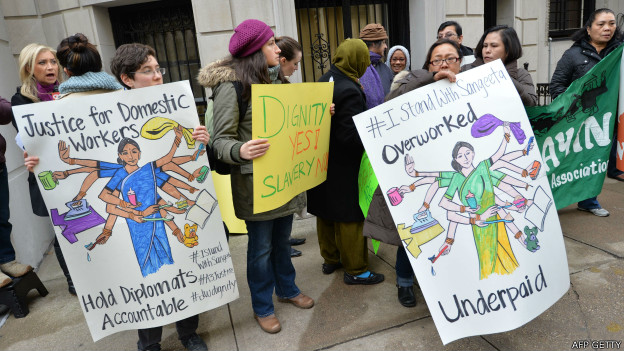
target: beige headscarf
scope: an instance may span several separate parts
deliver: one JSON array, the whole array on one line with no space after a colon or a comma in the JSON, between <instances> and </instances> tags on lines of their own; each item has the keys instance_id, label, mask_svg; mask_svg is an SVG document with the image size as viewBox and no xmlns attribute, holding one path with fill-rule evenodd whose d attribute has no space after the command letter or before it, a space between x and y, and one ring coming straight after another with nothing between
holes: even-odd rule
<instances>
[{"instance_id":1,"label":"beige headscarf","mask_svg":"<svg viewBox=\"0 0 624 351\"><path fill-rule=\"evenodd\" d=\"M336 53L331 62L343 73L356 82L359 82L359 78L363 76L367 68L371 63L368 48L364 42L360 39L347 39L341 43L336 50Z\"/></svg>"}]
</instances>

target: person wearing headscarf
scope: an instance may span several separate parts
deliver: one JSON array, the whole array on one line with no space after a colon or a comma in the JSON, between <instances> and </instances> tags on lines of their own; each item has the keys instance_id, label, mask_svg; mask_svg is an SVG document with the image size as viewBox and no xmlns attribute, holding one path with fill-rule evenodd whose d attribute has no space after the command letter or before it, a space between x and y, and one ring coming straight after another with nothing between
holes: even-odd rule
<instances>
[{"instance_id":1,"label":"person wearing headscarf","mask_svg":"<svg viewBox=\"0 0 624 351\"><path fill-rule=\"evenodd\" d=\"M367 106L369 109L378 105L384 102L384 98L390 91L391 84L394 77L394 73L382 60L387 46L388 36L383 26L379 24L374 23L366 25L361 31L359 35L361 40L367 45L370 57L370 64L365 73L361 78L361 83L364 89L367 101Z\"/></svg>"},{"instance_id":2,"label":"person wearing headscarf","mask_svg":"<svg viewBox=\"0 0 624 351\"><path fill-rule=\"evenodd\" d=\"M409 51L405 47L400 45L396 45L391 48L388 53L388 59L386 65L391 69L394 74L394 76L390 90L391 92L398 87L398 81L404 78L409 74L410 66L410 56Z\"/></svg>"},{"instance_id":3,"label":"person wearing headscarf","mask_svg":"<svg viewBox=\"0 0 624 351\"><path fill-rule=\"evenodd\" d=\"M366 97L359 80L370 65L370 56L366 45L361 39L347 39L338 46L329 71L320 78L320 82L334 82L333 102L335 103L335 113L331 122L327 177L326 181L308 191L308 211L317 217L317 232L321 255L324 260L322 270L324 274L330 274L344 266L344 283L349 284L362 284L367 285L381 283L384 279L384 275L368 271L368 253L366 240L362 234L364 218L358 202L358 176L360 163L364 149L352 118L356 115L366 110Z\"/></svg>"}]
</instances>

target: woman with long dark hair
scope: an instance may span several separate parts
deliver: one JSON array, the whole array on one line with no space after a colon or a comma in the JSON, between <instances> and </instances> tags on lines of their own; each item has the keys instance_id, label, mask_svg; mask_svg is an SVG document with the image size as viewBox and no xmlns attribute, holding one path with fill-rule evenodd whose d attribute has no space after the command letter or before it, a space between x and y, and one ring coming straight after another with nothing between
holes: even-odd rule
<instances>
[{"instance_id":1,"label":"woman with long dark hair","mask_svg":"<svg viewBox=\"0 0 624 351\"><path fill-rule=\"evenodd\" d=\"M214 130L212 135L214 152L219 160L231 165L231 179L233 200L236 216L246 221L248 235L247 264L247 278L251 294L252 306L256 320L265 332L276 333L282 329L275 313L272 297L274 290L279 301L291 303L300 308L310 308L315 304L313 299L301 293L295 282L295 269L291 262L289 238L292 227L293 214L301 210L305 205L305 197L300 194L287 203L276 209L260 213L253 213L253 160L263 156L268 150L270 146L267 139L252 139L251 84L280 84L279 49L275 43L274 33L268 25L258 20L251 19L243 22L236 27L229 43L230 57L212 63L202 69L198 77L199 82L203 85L211 88L214 96L213 119ZM244 116L239 115L239 98L247 108Z\"/></svg>"}]
</instances>

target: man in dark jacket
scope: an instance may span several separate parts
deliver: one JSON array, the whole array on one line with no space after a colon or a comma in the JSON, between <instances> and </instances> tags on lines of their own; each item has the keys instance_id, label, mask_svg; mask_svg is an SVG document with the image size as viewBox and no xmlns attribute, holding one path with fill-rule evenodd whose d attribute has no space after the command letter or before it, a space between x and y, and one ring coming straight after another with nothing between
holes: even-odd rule
<instances>
[{"instance_id":1,"label":"man in dark jacket","mask_svg":"<svg viewBox=\"0 0 624 351\"><path fill-rule=\"evenodd\" d=\"M368 253L366 240L362 234L364 218L358 202L358 179L359 167L364 149L353 121L352 117L366 110L366 98L358 81L370 64L367 46L360 39L347 39L337 49L330 70L320 78L321 82L334 81L333 101L335 105L335 113L331 122L327 177L326 181L307 192L308 200L308 211L317 216L317 231L321 254L324 259L322 270L324 274L330 274L340 267L344 267L344 283L349 284L376 284L384 281L384 275L368 271Z\"/></svg>"},{"instance_id":2,"label":"man in dark jacket","mask_svg":"<svg viewBox=\"0 0 624 351\"><path fill-rule=\"evenodd\" d=\"M444 38L455 41L459 44L461 52L463 56L462 62L462 66L470 64L476 60L473 50L469 47L463 45L463 32L461 27L458 22L454 21L446 21L441 24L438 29L437 40Z\"/></svg>"},{"instance_id":3,"label":"man in dark jacket","mask_svg":"<svg viewBox=\"0 0 624 351\"><path fill-rule=\"evenodd\" d=\"M10 284L12 280L9 276L16 277L22 276L32 270L31 266L22 264L15 261L15 252L10 239L12 229L12 225L9 221L10 214L9 205L9 188L5 154L6 150L6 141L0 133L0 287ZM12 120L11 104L5 99L0 96L0 124L4 125L9 124Z\"/></svg>"}]
</instances>

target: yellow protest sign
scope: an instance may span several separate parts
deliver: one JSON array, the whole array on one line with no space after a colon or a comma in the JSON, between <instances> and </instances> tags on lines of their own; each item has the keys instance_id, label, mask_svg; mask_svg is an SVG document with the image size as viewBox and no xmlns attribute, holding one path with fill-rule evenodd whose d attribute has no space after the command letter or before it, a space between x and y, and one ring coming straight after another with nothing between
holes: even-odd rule
<instances>
[{"instance_id":1,"label":"yellow protest sign","mask_svg":"<svg viewBox=\"0 0 624 351\"><path fill-rule=\"evenodd\" d=\"M233 199L231 189L231 182L230 175L221 175L213 171L211 173L216 193L219 203L219 208L223 222L226 224L230 233L243 234L247 233L246 226L244 221L236 217L233 204Z\"/></svg>"},{"instance_id":2,"label":"yellow protest sign","mask_svg":"<svg viewBox=\"0 0 624 351\"><path fill-rule=\"evenodd\" d=\"M333 82L327 83L269 84L252 85L252 134L254 139L267 138L270 146L267 153L253 161L254 214L274 209L286 203L295 196L325 181L327 173L327 168L330 126L330 109L333 93Z\"/></svg>"}]
</instances>

